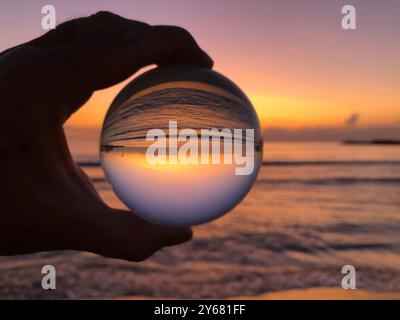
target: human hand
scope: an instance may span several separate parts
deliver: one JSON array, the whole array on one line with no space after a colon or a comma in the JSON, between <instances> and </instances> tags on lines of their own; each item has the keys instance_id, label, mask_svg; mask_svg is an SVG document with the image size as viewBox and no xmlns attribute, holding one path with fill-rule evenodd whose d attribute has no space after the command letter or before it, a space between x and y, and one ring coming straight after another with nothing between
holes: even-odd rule
<instances>
[{"instance_id":1,"label":"human hand","mask_svg":"<svg viewBox=\"0 0 400 320\"><path fill-rule=\"evenodd\" d=\"M144 23L128 20L107 12L101 12L92 16L66 22L41 37L19 46L7 50L0 54L0 105L1 109L0 126L0 169L0 255L14 255L41 251L70 249L88 251L110 257L141 261L163 247L188 241L193 235L189 228L166 228L149 223L129 212L110 208L101 200L87 176L75 164L69 151L63 129L64 122L88 100L94 91L108 87L126 79L142 67L152 64L177 63L190 63L211 69L213 62L198 46L190 34L181 28L166 26L151 26Z\"/></svg>"}]
</instances>

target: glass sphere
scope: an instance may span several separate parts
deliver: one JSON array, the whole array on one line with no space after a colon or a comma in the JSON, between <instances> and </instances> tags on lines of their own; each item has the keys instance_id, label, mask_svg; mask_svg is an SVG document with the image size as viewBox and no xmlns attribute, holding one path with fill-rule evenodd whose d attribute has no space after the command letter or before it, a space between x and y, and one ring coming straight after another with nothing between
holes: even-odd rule
<instances>
[{"instance_id":1,"label":"glass sphere","mask_svg":"<svg viewBox=\"0 0 400 320\"><path fill-rule=\"evenodd\" d=\"M188 66L171 66L153 69L136 78L123 89L115 99L108 111L102 128L100 152L101 162L106 176L120 200L136 214L147 220L157 224L172 226L190 226L207 222L222 216L240 202L248 192L255 180L262 162L263 141L259 123L256 113L250 101L236 85L224 76L212 70Z\"/></svg>"}]
</instances>

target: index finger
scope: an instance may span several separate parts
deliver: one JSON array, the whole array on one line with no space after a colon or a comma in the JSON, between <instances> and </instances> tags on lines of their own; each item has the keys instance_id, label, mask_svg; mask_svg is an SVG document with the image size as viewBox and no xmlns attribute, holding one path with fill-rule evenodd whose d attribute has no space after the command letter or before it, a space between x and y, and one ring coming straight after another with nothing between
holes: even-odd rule
<instances>
[{"instance_id":1,"label":"index finger","mask_svg":"<svg viewBox=\"0 0 400 320\"><path fill-rule=\"evenodd\" d=\"M180 63L197 65L206 68L211 68L213 64L212 60L198 45L192 36L182 28L170 26L156 26L142 32L124 33L118 33L110 35L100 35L89 40L74 42L62 48L59 57L54 80L59 86L58 97L70 101L80 101L80 97L86 97L94 91L108 87L123 81L141 68L153 64ZM73 108L67 111L67 117L79 106L70 106Z\"/></svg>"}]
</instances>

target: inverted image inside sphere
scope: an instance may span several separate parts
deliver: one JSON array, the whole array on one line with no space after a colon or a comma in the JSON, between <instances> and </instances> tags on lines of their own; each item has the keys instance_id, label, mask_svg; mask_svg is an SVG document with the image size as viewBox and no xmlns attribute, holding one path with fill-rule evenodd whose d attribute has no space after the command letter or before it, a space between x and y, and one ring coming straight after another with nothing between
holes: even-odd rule
<instances>
[{"instance_id":1,"label":"inverted image inside sphere","mask_svg":"<svg viewBox=\"0 0 400 320\"><path fill-rule=\"evenodd\" d=\"M254 109L244 93L231 81L215 71L184 66L158 68L147 72L135 79L123 89L113 102L106 116L103 126L101 140L101 161L106 175L118 197L136 214L147 220L161 225L188 226L204 223L220 217L241 201L250 189L255 180L262 161L262 140L259 122Z\"/></svg>"}]
</instances>

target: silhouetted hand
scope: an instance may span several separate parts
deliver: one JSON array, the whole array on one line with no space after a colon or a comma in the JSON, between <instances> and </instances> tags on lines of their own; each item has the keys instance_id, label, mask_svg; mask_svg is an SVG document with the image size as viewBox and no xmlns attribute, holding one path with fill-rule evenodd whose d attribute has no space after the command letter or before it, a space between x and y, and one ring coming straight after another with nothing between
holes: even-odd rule
<instances>
[{"instance_id":1,"label":"silhouetted hand","mask_svg":"<svg viewBox=\"0 0 400 320\"><path fill-rule=\"evenodd\" d=\"M165 228L148 223L131 213L110 208L100 199L86 175L75 165L68 148L62 126L72 113L84 104L95 90L106 88L127 78L145 65L181 62L212 68L212 60L201 50L188 32L178 27L162 26L150 26L144 23L128 20L106 12L101 12L92 16L66 22L41 37L19 46L4 51L0 56L0 212L0 255L9 255L29 253L40 251L70 249L94 252L105 256L137 261L144 259L163 247L188 241L193 234L189 228Z\"/></svg>"}]
</instances>

